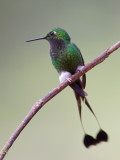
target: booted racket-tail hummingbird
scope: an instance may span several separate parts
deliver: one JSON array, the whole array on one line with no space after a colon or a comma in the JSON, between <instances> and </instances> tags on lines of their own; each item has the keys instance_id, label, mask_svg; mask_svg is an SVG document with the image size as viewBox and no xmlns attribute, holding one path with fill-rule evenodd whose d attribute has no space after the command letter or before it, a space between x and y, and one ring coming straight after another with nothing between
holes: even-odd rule
<instances>
[{"instance_id":1,"label":"booted racket-tail hummingbird","mask_svg":"<svg viewBox=\"0 0 120 160\"><path fill-rule=\"evenodd\" d=\"M71 42L71 39L69 35L64 29L60 28L53 28L51 31L46 34L46 36L26 41L27 42L29 42L39 40L43 40L43 39L48 41L50 45L50 56L53 64L59 75L59 77L60 83L64 82L67 78L68 81L74 73L79 71L80 72L82 68L85 64L84 65L84 60L82 55L79 49L75 44ZM87 95L88 94L84 91L86 84L86 75L84 74L83 76L71 84L70 85L70 86L73 90L77 101L78 109L80 117L80 119L84 133L84 137L83 142L84 144L87 148L92 145L95 145L103 141L107 141L108 140L108 136L106 132L102 129L98 120L89 103L86 97ZM81 115L81 110L82 108L81 101L85 102L86 105L92 113L96 120L98 124L99 128L99 130L95 138L92 136L86 133L86 132L83 125Z\"/></svg>"}]
</instances>

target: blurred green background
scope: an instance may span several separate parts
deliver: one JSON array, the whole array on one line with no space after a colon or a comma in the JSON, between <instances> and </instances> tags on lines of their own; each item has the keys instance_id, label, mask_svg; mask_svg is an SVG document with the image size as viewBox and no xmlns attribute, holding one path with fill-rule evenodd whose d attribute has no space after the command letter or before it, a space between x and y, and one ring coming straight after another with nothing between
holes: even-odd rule
<instances>
[{"instance_id":1,"label":"blurred green background","mask_svg":"<svg viewBox=\"0 0 120 160\"><path fill-rule=\"evenodd\" d=\"M70 35L73 41L80 48L86 63L96 57L107 48L111 45L120 40L120 1L116 0L83 0L30 0L0 0L0 148L2 148L4 144L26 115L34 103L59 84L58 75L55 69L53 68L49 54L49 44L45 41L40 41L28 43L25 42L26 40L43 36L52 28L59 27L66 29ZM120 74L119 70L120 66L120 49L112 54L106 61L87 73L87 83L86 92L89 94L88 99L102 126L109 134L109 143L102 143L89 149L85 148L82 143L83 135L76 103L72 90L68 87L43 107L24 130L9 151L5 159L14 160L12 159L22 160L31 159L58 160L77 160L81 159L86 160L103 160L107 159L112 160L118 160L120 157L120 115ZM98 130L98 127L95 120L87 108L83 104L83 121L86 129L90 134L95 135Z\"/></svg>"}]
</instances>

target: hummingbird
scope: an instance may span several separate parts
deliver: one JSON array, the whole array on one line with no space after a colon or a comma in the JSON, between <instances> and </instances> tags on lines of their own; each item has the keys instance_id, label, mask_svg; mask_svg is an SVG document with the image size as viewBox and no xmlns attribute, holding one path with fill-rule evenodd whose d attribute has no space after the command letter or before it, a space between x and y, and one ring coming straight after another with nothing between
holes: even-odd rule
<instances>
[{"instance_id":1,"label":"hummingbird","mask_svg":"<svg viewBox=\"0 0 120 160\"><path fill-rule=\"evenodd\" d=\"M64 82L67 79L69 82L72 75L77 72L80 72L81 70L84 66L85 65L83 57L80 50L79 49L75 44L71 42L71 39L68 33L64 29L60 28L54 28L48 32L44 37L37 38L25 41L28 42L39 40L46 40L49 42L50 46L50 55L52 62L53 65L57 71L59 75L59 79L60 83ZM73 89L77 101L78 111L79 111L80 119L84 134L83 142L84 144L87 148L92 145L95 145L103 141L106 142L108 141L108 136L106 132L102 129L98 120L88 101L86 97L87 95L88 94L84 91L86 84L86 76L85 74L80 78L78 79L69 86ZM99 128L99 130L95 138L89 134L87 134L84 128L82 121L81 111L82 109L82 101L84 102L95 118L98 124Z\"/></svg>"}]
</instances>

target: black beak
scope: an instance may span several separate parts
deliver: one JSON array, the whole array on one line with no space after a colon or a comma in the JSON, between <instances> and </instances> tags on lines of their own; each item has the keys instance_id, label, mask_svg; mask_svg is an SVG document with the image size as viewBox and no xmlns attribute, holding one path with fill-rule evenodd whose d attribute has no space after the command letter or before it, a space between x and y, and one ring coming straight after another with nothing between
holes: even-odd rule
<instances>
[{"instance_id":1,"label":"black beak","mask_svg":"<svg viewBox=\"0 0 120 160\"><path fill-rule=\"evenodd\" d=\"M46 39L46 37L39 37L41 38L30 39L32 40L28 40L25 42L29 42L39 40Z\"/></svg>"}]
</instances>

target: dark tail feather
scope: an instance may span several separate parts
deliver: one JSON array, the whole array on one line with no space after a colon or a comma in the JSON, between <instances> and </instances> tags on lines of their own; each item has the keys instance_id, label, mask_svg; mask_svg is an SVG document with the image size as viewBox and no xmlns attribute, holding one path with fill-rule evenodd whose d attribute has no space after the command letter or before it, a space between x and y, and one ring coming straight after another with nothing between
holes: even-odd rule
<instances>
[{"instance_id":1,"label":"dark tail feather","mask_svg":"<svg viewBox=\"0 0 120 160\"><path fill-rule=\"evenodd\" d=\"M96 116L89 103L86 97L87 93L86 95L86 92L83 91L83 86L81 85L81 81L78 81L70 85L71 87L74 91L77 102L79 112L81 124L85 135L84 138L83 143L84 141L84 144L87 148L92 145L95 145L103 141L105 142L108 141L108 136L106 132L102 130L99 122ZM82 110L81 99L85 101L85 103L95 118L97 122L100 129L100 130L97 134L96 139L91 136L92 135L86 134L82 121L82 113L81 115Z\"/></svg>"},{"instance_id":2,"label":"dark tail feather","mask_svg":"<svg viewBox=\"0 0 120 160\"><path fill-rule=\"evenodd\" d=\"M75 92L79 94L79 96L83 97L82 98L83 100L86 95L87 97L87 93L83 90L85 86L86 82L86 77L84 74L82 77L82 82L81 79L79 79L73 83L71 84L70 85L70 86Z\"/></svg>"},{"instance_id":3,"label":"dark tail feather","mask_svg":"<svg viewBox=\"0 0 120 160\"><path fill-rule=\"evenodd\" d=\"M70 84L70 87L77 93L79 93L77 94L83 98L88 95L87 94L85 91L82 90L84 89L80 88L82 87L77 84L77 83L74 83Z\"/></svg>"},{"instance_id":4,"label":"dark tail feather","mask_svg":"<svg viewBox=\"0 0 120 160\"><path fill-rule=\"evenodd\" d=\"M99 128L101 128L100 124L95 114L88 101L86 97L83 99L85 99L85 103L91 112L94 116L98 124Z\"/></svg>"},{"instance_id":5,"label":"dark tail feather","mask_svg":"<svg viewBox=\"0 0 120 160\"><path fill-rule=\"evenodd\" d=\"M82 88L85 89L86 83L86 77L85 73L82 77Z\"/></svg>"},{"instance_id":6,"label":"dark tail feather","mask_svg":"<svg viewBox=\"0 0 120 160\"><path fill-rule=\"evenodd\" d=\"M86 134L82 121L81 110L82 112L81 98L81 97L78 93L74 91L77 102L79 112L81 124L85 135L84 136L83 142L86 148L87 146L87 148L92 145L96 145L96 139L95 139L90 135Z\"/></svg>"},{"instance_id":7,"label":"dark tail feather","mask_svg":"<svg viewBox=\"0 0 120 160\"><path fill-rule=\"evenodd\" d=\"M85 133L85 131L82 121L82 114L81 116L82 110L81 99L80 95L76 92L74 90L74 92L77 102L79 114L81 123L84 133Z\"/></svg>"},{"instance_id":8,"label":"dark tail feather","mask_svg":"<svg viewBox=\"0 0 120 160\"><path fill-rule=\"evenodd\" d=\"M94 116L97 122L100 129L101 130L97 133L96 137L96 141L95 144L97 144L101 142L107 142L108 141L108 137L107 133L103 130L102 130L99 122L96 116L89 103L86 97L83 99L85 99L85 103ZM88 143L89 144L88 147L91 145ZM88 138L87 137L87 139L88 139ZM84 142L85 142L85 141L84 140Z\"/></svg>"}]
</instances>

